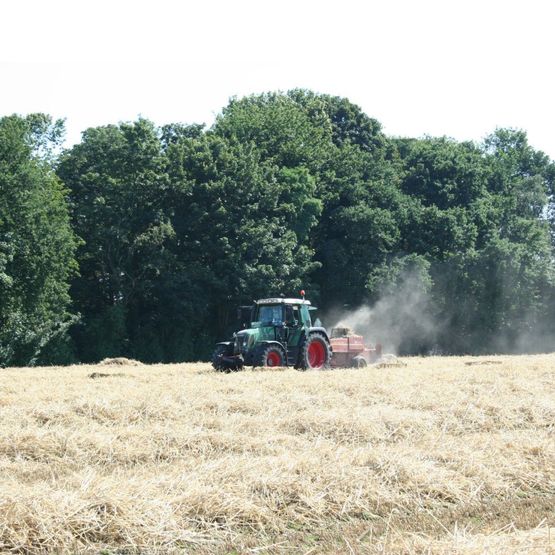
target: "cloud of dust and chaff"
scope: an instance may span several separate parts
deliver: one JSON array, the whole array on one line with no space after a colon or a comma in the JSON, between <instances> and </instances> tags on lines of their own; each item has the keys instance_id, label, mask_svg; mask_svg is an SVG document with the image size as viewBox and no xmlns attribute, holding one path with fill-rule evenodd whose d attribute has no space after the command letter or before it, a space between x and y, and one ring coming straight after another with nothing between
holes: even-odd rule
<instances>
[{"instance_id":1,"label":"cloud of dust and chaff","mask_svg":"<svg viewBox=\"0 0 555 555\"><path fill-rule=\"evenodd\" d=\"M396 354L417 353L432 353L439 328L432 301L427 289L415 274L407 273L399 279L395 288L384 292L375 303L361 306L354 309L346 307L329 311L324 317L324 324L330 327L348 327L356 333L363 335L367 344L382 343L384 352Z\"/></svg>"}]
</instances>

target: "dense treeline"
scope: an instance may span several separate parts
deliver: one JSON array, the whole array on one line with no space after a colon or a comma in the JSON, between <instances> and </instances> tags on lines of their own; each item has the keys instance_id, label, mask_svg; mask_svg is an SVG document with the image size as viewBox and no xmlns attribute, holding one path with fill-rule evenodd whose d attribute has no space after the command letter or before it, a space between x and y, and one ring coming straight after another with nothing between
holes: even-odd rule
<instances>
[{"instance_id":1,"label":"dense treeline","mask_svg":"<svg viewBox=\"0 0 555 555\"><path fill-rule=\"evenodd\" d=\"M62 124L42 115L0 119L0 365L97 360L123 354L146 361L175 361L206 358L214 343L233 329L233 307L270 294L293 294L302 286L323 310L374 303L387 292L399 291L409 275L411 287L426 294L422 317L439 323L424 334L407 334L400 348L407 353L435 350L451 353L498 351L555 350L554 205L555 166L546 155L531 148L523 131L498 129L480 145L443 138L410 139L386 137L379 124L346 99L297 90L284 94L264 94L231 101L209 130L199 125L169 125L159 128L146 120L89 129L75 147L59 153Z\"/></svg>"}]
</instances>

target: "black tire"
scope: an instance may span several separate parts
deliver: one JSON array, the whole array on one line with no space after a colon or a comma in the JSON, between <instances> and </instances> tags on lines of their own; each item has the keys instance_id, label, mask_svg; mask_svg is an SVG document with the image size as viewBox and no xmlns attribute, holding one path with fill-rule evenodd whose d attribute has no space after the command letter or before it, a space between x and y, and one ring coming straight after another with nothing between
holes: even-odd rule
<instances>
[{"instance_id":1,"label":"black tire","mask_svg":"<svg viewBox=\"0 0 555 555\"><path fill-rule=\"evenodd\" d=\"M276 345L261 345L257 350L254 356L254 367L273 367L286 366L285 358L285 354L282 348Z\"/></svg>"},{"instance_id":2,"label":"black tire","mask_svg":"<svg viewBox=\"0 0 555 555\"><path fill-rule=\"evenodd\" d=\"M352 367L357 368L363 368L367 367L368 364L366 360L363 356L357 356L353 358L352 363Z\"/></svg>"},{"instance_id":3,"label":"black tire","mask_svg":"<svg viewBox=\"0 0 555 555\"><path fill-rule=\"evenodd\" d=\"M217 345L213 353L212 358L212 365L215 370L224 372L228 372L231 370L222 362L222 356L228 356L230 353L230 345Z\"/></svg>"},{"instance_id":4,"label":"black tire","mask_svg":"<svg viewBox=\"0 0 555 555\"><path fill-rule=\"evenodd\" d=\"M303 370L312 369L326 369L330 367L332 354L330 344L326 336L317 332L308 336L301 347L300 358L298 368ZM318 350L318 359L315 361L312 350ZM319 345L319 347L314 348L314 345ZM324 359L320 365L321 358Z\"/></svg>"}]
</instances>

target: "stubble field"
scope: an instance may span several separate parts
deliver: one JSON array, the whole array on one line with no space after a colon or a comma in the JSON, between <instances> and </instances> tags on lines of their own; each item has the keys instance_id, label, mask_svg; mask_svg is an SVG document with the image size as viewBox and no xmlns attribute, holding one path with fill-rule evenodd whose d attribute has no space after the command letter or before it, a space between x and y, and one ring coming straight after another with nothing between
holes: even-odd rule
<instances>
[{"instance_id":1,"label":"stubble field","mask_svg":"<svg viewBox=\"0 0 555 555\"><path fill-rule=\"evenodd\" d=\"M232 374L214 373L208 364L156 365L110 365L0 370L0 552L209 553L555 553L555 354L517 357L441 357L405 359L406 365L330 371L253 370Z\"/></svg>"}]
</instances>

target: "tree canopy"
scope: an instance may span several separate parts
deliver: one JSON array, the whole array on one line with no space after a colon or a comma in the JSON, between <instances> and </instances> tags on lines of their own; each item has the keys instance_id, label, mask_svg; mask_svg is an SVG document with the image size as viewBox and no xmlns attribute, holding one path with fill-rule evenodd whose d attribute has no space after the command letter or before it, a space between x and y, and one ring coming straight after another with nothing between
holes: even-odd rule
<instances>
[{"instance_id":1,"label":"tree canopy","mask_svg":"<svg viewBox=\"0 0 555 555\"><path fill-rule=\"evenodd\" d=\"M255 298L305 289L325 313L381 303L386 298L420 295L414 306L417 317L405 318L399 351L465 353L553 349L555 340L554 207L555 163L530 146L525 131L499 128L479 144L440 137L409 138L387 137L380 124L347 99L297 89L286 93L269 93L230 100L211 128L177 123L158 127L146 119L88 129L78 144L60 153L63 124L41 114L5 117L0 122L0 364L95 361L108 356L125 355L152 362L207 358L215 341L224 339L234 328L233 308ZM434 325L417 326L419 316Z\"/></svg>"}]
</instances>

